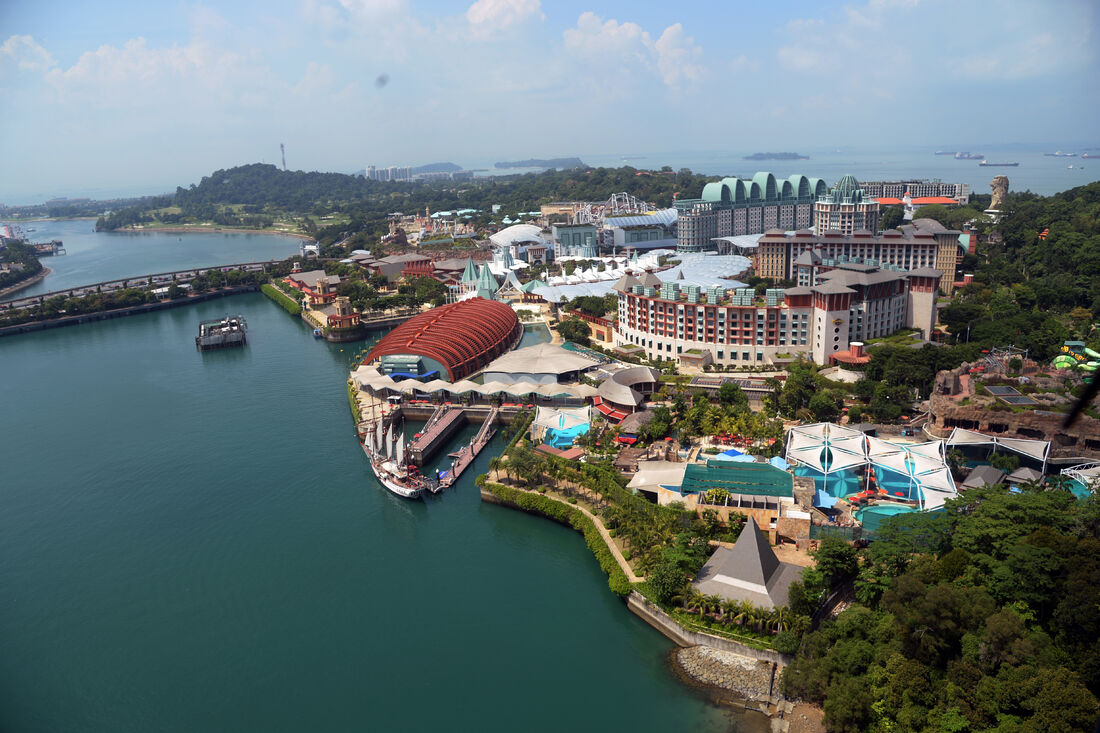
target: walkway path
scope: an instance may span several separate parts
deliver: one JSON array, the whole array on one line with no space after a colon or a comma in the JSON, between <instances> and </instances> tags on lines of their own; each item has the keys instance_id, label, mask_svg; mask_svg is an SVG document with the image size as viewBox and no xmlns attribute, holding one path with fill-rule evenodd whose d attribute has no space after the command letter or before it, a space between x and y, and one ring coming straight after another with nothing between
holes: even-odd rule
<instances>
[{"instance_id":1,"label":"walkway path","mask_svg":"<svg viewBox=\"0 0 1100 733\"><path fill-rule=\"evenodd\" d=\"M514 486L509 487L526 493L545 496L582 512L587 517L592 520L611 552L631 583L643 582L645 577L636 575L600 518L584 507L579 504L571 504L556 495L551 496L548 490L546 495L534 490L529 490ZM499 483L499 472L494 472L489 475L489 480Z\"/></svg>"}]
</instances>

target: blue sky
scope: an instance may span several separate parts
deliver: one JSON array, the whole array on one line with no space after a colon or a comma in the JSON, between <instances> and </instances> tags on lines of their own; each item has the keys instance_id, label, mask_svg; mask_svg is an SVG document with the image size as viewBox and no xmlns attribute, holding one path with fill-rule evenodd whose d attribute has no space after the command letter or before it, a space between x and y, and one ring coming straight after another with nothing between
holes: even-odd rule
<instances>
[{"instance_id":1,"label":"blue sky","mask_svg":"<svg viewBox=\"0 0 1100 733\"><path fill-rule=\"evenodd\" d=\"M863 0L850 3L768 2L675 3L525 0L276 0L232 3L12 1L0 4L0 155L6 174L0 180L0 202L21 202L65 192L136 193L189 183L220 167L278 158L278 143L286 142L291 168L349 171L365 166L453 160L460 163L518 157L669 150L795 150L826 146L940 145L956 141L1059 143L1066 141L1100 145L1100 98L1097 94L1097 3L1090 0L974 2L963 0Z\"/></svg>"}]
</instances>

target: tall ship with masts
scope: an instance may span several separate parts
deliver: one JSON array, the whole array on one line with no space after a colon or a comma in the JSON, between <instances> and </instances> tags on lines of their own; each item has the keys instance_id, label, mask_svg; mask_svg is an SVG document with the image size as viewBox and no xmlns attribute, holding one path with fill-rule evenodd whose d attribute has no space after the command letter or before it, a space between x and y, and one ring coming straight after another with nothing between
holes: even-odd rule
<instances>
[{"instance_id":1,"label":"tall ship with masts","mask_svg":"<svg viewBox=\"0 0 1100 733\"><path fill-rule=\"evenodd\" d=\"M408 461L404 431L396 426L396 419L391 419L387 427L380 418L364 437L363 447L377 480L395 494L404 498L413 499L421 498L425 490L431 490L435 482L431 479L420 474L418 468Z\"/></svg>"}]
</instances>

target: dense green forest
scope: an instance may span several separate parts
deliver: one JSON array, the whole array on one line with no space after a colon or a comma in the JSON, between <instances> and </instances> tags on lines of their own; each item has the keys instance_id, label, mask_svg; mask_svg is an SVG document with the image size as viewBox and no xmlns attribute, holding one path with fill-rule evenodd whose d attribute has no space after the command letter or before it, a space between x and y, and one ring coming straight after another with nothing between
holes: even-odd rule
<instances>
[{"instance_id":1,"label":"dense green forest","mask_svg":"<svg viewBox=\"0 0 1100 733\"><path fill-rule=\"evenodd\" d=\"M1006 215L993 229L1004 241L982 241L976 256L965 259L962 271L973 273L975 281L958 292L951 305L940 310L940 319L957 336L988 346L1013 344L1026 349L1041 360L1049 359L1065 339L1082 339L1100 346L1100 333L1091 325L1100 315L1100 181L1046 198L1027 193L1010 195L1004 207Z\"/></svg>"},{"instance_id":2,"label":"dense green forest","mask_svg":"<svg viewBox=\"0 0 1100 733\"><path fill-rule=\"evenodd\" d=\"M1080 503L1067 491L1028 490L1014 495L999 487L986 487L949 502L945 511L904 515L886 520L875 541L859 553L858 561L830 579L832 585L853 581L858 603L804 637L794 663L785 670L783 681L786 694L823 703L829 731L1068 731L1093 729L1100 707L1100 504L1095 497Z\"/></svg>"},{"instance_id":3,"label":"dense green forest","mask_svg":"<svg viewBox=\"0 0 1100 733\"><path fill-rule=\"evenodd\" d=\"M0 262L22 265L22 268L0 273L0 289L9 287L35 276L42 271L42 266L34 251L33 247L29 244L7 239L0 251Z\"/></svg>"},{"instance_id":4,"label":"dense green forest","mask_svg":"<svg viewBox=\"0 0 1100 733\"><path fill-rule=\"evenodd\" d=\"M385 217L393 211L414 212L429 207L432 211L473 208L480 212L475 223L488 224L492 219L491 206L501 205L501 216L536 209L548 200L604 200L612 193L625 191L659 206L671 206L674 195L697 196L709 178L686 171L647 172L631 168L597 168L481 178L466 181L390 182L372 181L356 175L282 170L271 164L250 164L216 172L187 188L179 187L173 196L159 197L101 218L96 227L105 231L157 219L163 223L216 220L217 215L266 217L285 216L318 217L334 213L346 215L352 222L335 227L337 231L320 233L319 240L326 244L325 234L335 241L345 233L368 228L373 232L383 231ZM156 210L178 206L179 212L161 213Z\"/></svg>"}]
</instances>

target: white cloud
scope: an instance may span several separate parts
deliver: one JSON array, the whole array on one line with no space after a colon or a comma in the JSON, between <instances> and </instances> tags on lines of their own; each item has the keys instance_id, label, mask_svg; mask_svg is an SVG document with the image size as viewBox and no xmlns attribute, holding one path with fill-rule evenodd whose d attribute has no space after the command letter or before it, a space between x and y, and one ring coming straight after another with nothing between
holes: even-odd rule
<instances>
[{"instance_id":1,"label":"white cloud","mask_svg":"<svg viewBox=\"0 0 1100 733\"><path fill-rule=\"evenodd\" d=\"M694 39L686 35L681 24L677 23L666 28L654 45L657 53L657 65L665 84L671 87L679 87L682 82L696 82L702 78L705 69L699 62L702 56L702 49L694 43Z\"/></svg>"},{"instance_id":2,"label":"white cloud","mask_svg":"<svg viewBox=\"0 0 1100 733\"><path fill-rule=\"evenodd\" d=\"M798 19L787 22L782 35L787 41L775 51L782 69L826 75L859 75L879 83L915 77L932 80L967 79L996 83L1050 75L1073 69L1082 69L1094 61L1089 24L1084 22L1080 7L1072 3L1035 3L1030 0L1005 0L993 14L984 5L935 0L918 4L918 0L870 0L860 5L848 5L828 18ZM954 33L954 29L967 28L966 33ZM946 17L952 18L948 27L943 23Z\"/></svg>"},{"instance_id":3,"label":"white cloud","mask_svg":"<svg viewBox=\"0 0 1100 733\"><path fill-rule=\"evenodd\" d=\"M195 105L256 103L275 83L267 69L255 61L235 52L220 50L202 41L194 41L184 46L150 47L144 38L135 38L119 46L105 45L83 54L67 69L56 67L46 72L45 79L62 102L82 101L104 108L127 108L156 105L169 101L182 105Z\"/></svg>"},{"instance_id":4,"label":"white cloud","mask_svg":"<svg viewBox=\"0 0 1100 733\"><path fill-rule=\"evenodd\" d=\"M634 75L639 71L658 75L666 86L676 89L701 79L706 71L702 63L702 50L678 23L667 27L655 42L649 32L634 22L619 22L614 19L603 20L593 12L585 12L578 19L576 27L567 29L563 35L566 51L580 58L600 63L604 69L600 74L612 85L620 85L625 81L624 76ZM615 79L606 71L613 67L619 76Z\"/></svg>"},{"instance_id":5,"label":"white cloud","mask_svg":"<svg viewBox=\"0 0 1100 733\"><path fill-rule=\"evenodd\" d=\"M407 12L408 6L406 0L339 0L339 4L348 12L358 17L379 19Z\"/></svg>"},{"instance_id":6,"label":"white cloud","mask_svg":"<svg viewBox=\"0 0 1100 733\"><path fill-rule=\"evenodd\" d=\"M45 70L55 65L55 60L49 52L28 35L11 35L0 47L0 77L4 74L5 69L13 67L21 71L33 72Z\"/></svg>"},{"instance_id":7,"label":"white cloud","mask_svg":"<svg viewBox=\"0 0 1100 733\"><path fill-rule=\"evenodd\" d=\"M754 72L760 70L760 63L759 59L750 59L746 54L740 54L731 61L729 69L732 73L737 74L745 72Z\"/></svg>"},{"instance_id":8,"label":"white cloud","mask_svg":"<svg viewBox=\"0 0 1100 733\"><path fill-rule=\"evenodd\" d=\"M476 32L488 32L507 29L532 18L546 19L541 10L540 0L477 0L466 10L466 18L472 28Z\"/></svg>"}]
</instances>

